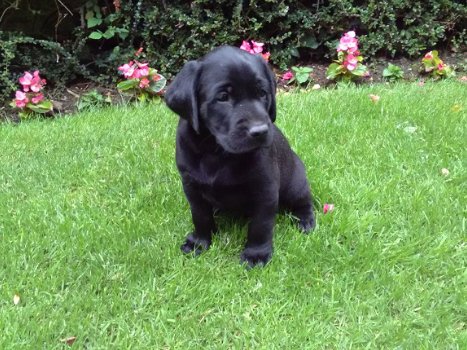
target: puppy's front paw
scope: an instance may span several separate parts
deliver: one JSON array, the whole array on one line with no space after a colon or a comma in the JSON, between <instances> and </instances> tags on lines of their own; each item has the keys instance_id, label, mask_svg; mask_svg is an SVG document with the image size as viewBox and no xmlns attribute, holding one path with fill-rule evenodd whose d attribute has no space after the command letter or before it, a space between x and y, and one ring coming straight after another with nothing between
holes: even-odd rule
<instances>
[{"instance_id":1,"label":"puppy's front paw","mask_svg":"<svg viewBox=\"0 0 467 350\"><path fill-rule=\"evenodd\" d=\"M265 266L270 260L272 256L272 248L270 245L254 247L248 247L242 252L241 257L241 263L247 263L248 267L252 268L256 266Z\"/></svg>"},{"instance_id":2,"label":"puppy's front paw","mask_svg":"<svg viewBox=\"0 0 467 350\"><path fill-rule=\"evenodd\" d=\"M182 247L180 247L183 252L187 254L192 253L197 256L210 247L211 241L210 239L202 238L198 237L194 234L189 234L186 238L185 243L180 246Z\"/></svg>"}]
</instances>

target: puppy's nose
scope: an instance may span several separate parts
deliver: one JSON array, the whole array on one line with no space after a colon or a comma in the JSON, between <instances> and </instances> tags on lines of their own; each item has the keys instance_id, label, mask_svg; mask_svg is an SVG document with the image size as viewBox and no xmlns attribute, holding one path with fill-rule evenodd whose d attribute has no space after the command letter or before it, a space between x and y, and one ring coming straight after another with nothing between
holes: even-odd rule
<instances>
[{"instance_id":1,"label":"puppy's nose","mask_svg":"<svg viewBox=\"0 0 467 350\"><path fill-rule=\"evenodd\" d=\"M266 124L262 124L258 125L255 125L249 128L248 132L251 137L256 138L266 135L269 129L269 126Z\"/></svg>"}]
</instances>

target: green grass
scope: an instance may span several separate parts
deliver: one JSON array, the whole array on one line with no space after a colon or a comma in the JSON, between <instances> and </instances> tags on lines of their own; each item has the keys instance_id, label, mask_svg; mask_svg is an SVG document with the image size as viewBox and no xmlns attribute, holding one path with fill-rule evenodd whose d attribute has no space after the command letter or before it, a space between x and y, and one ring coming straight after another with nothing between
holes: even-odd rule
<instances>
[{"instance_id":1,"label":"green grass","mask_svg":"<svg viewBox=\"0 0 467 350\"><path fill-rule=\"evenodd\" d=\"M275 253L269 266L248 271L238 263L245 237L245 224L224 220L210 250L196 258L183 256L178 247L193 225L174 162L174 136L177 118L162 105L133 108L111 108L54 120L26 122L20 125L0 125L0 349L67 348L60 340L76 335L74 347L90 349L339 349L359 348L412 349L465 349L467 345L466 260L466 86L456 81L419 86L415 84L326 90L278 96L278 123L306 165L318 208L318 229L309 236L302 235L287 216L279 215L275 231ZM320 209L323 203L335 203L335 212L324 215ZM376 105L369 100L370 92L382 97ZM18 305L12 304L15 293L22 298ZM441 168L449 169L449 177L441 175Z\"/></svg>"}]
</instances>

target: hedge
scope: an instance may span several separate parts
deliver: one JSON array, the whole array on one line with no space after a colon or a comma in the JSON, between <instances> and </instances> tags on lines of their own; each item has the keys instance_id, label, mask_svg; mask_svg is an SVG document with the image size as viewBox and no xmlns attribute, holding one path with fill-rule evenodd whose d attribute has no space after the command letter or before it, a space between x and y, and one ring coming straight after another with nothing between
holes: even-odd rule
<instances>
[{"instance_id":1,"label":"hedge","mask_svg":"<svg viewBox=\"0 0 467 350\"><path fill-rule=\"evenodd\" d=\"M217 45L224 44L239 45L243 39L251 38L266 43L273 64L282 69L298 62L330 60L337 41L344 31L353 30L358 33L364 57L414 57L431 48L459 51L465 50L467 42L467 7L464 0L439 0L411 1L394 0L378 1L352 0L313 0L303 1L281 0L196 0L192 1L166 0L153 1L147 0L74 0L48 1L18 0L0 5L0 96L8 96L15 87L18 76L25 70L39 69L52 85L61 86L83 77L105 83L115 83L117 66L130 59L139 47L144 47L145 57L164 74L169 76L178 70L186 60L198 57Z\"/></svg>"}]
</instances>

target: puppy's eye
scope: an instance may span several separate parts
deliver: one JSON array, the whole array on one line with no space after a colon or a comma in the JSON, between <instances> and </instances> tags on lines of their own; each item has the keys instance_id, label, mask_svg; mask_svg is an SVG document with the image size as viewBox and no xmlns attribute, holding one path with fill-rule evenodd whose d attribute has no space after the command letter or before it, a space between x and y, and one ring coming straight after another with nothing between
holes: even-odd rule
<instances>
[{"instance_id":1,"label":"puppy's eye","mask_svg":"<svg viewBox=\"0 0 467 350\"><path fill-rule=\"evenodd\" d=\"M259 89L258 93L260 97L265 97L267 94L267 92L263 89Z\"/></svg>"},{"instance_id":2,"label":"puppy's eye","mask_svg":"<svg viewBox=\"0 0 467 350\"><path fill-rule=\"evenodd\" d=\"M217 96L217 100L223 102L228 101L229 97L229 94L228 93L224 91L224 92L219 93Z\"/></svg>"}]
</instances>

